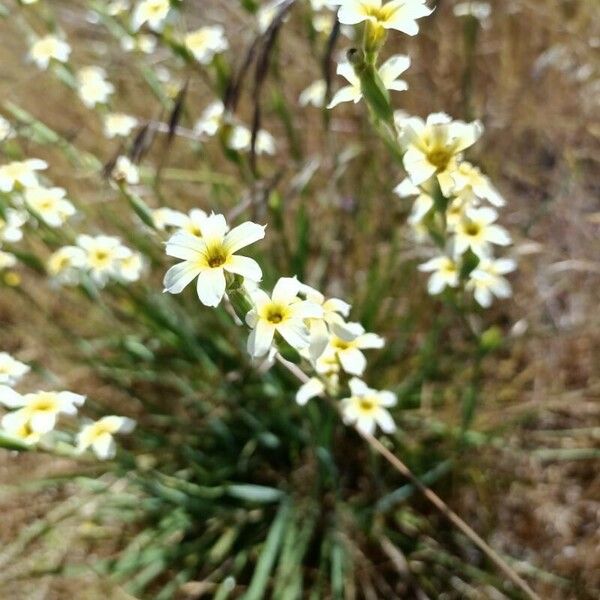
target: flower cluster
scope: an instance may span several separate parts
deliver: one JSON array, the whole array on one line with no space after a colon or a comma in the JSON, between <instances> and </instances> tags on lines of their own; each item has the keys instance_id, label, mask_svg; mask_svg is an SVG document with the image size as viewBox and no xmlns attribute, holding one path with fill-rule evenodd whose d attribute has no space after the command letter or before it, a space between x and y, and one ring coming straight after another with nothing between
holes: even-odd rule
<instances>
[{"instance_id":1,"label":"flower cluster","mask_svg":"<svg viewBox=\"0 0 600 600\"><path fill-rule=\"evenodd\" d=\"M427 290L432 294L437 294L448 288L457 288L465 281L465 288L473 292L476 301L483 307L489 307L494 296L505 298L511 295L510 283L502 276L516 269L515 261L506 258L494 259L493 246L507 246L512 242L509 233L497 223L498 213L495 209L504 205L504 200L486 176L476 167L463 159L463 152L477 141L484 129L479 122L468 123L453 120L443 113L429 115L425 121L414 116L401 121L401 142L404 150L403 163L409 176L394 189L400 197L416 196L409 222L418 233L428 235L437 242L441 253L420 266L420 270L431 273Z\"/></svg>"},{"instance_id":2,"label":"flower cluster","mask_svg":"<svg viewBox=\"0 0 600 600\"><path fill-rule=\"evenodd\" d=\"M103 235L93 236L82 234L77 237L76 245L61 247L51 255L48 261L47 268L49 275L61 284L74 285L81 283L81 278L85 273L98 286L103 287L110 279L124 283L138 281L145 265L141 254L132 250L123 244L118 237Z\"/></svg>"},{"instance_id":3,"label":"flower cluster","mask_svg":"<svg viewBox=\"0 0 600 600\"><path fill-rule=\"evenodd\" d=\"M86 400L85 396L68 391L39 391L21 394L13 388L30 370L29 366L15 359L7 353L0 351L0 405L9 410L0 419L0 434L26 446L43 445L49 449L53 447L52 436L61 415L75 416ZM113 435L117 433L125 433L133 430L135 422L129 418L111 415L94 422L85 422L74 440L75 451L81 453L91 448L99 459L109 459L115 456L116 448Z\"/></svg>"},{"instance_id":4,"label":"flower cluster","mask_svg":"<svg viewBox=\"0 0 600 600\"><path fill-rule=\"evenodd\" d=\"M269 365L282 348L293 348L315 374L298 390L297 402L303 404L313 397L327 393L335 397L342 395L344 380L353 375L349 396L341 401L340 408L345 420L366 433L372 433L378 423L385 432L394 431L394 424L385 407L395 404L395 395L391 392L375 392L359 380L367 367L363 350L383 347L385 341L380 336L366 332L360 324L346 321L352 307L338 298L327 298L318 291L292 277L282 277L276 283L270 295L259 287L263 271L254 259L238 255L237 251L263 238L266 229L257 223L245 222L230 230L223 215L215 214L208 215L200 210L192 211L188 223L197 225L193 232L188 229L178 213L162 209L166 221L180 228L167 241L166 254L182 261L167 270L164 280L165 291L177 295L195 279L197 296L204 305L216 308L226 296L237 314L250 329L247 345L249 354L254 358L266 357Z\"/></svg>"},{"instance_id":5,"label":"flower cluster","mask_svg":"<svg viewBox=\"0 0 600 600\"><path fill-rule=\"evenodd\" d=\"M494 257L494 246L510 246L511 238L507 231L496 223L498 216L497 208L504 205L504 200L486 176L475 166L464 160L464 152L478 140L484 129L479 121L468 123L453 120L445 113L430 114L426 120L397 113L393 117L387 95L389 90L408 90L406 82L397 77L411 65L407 56L393 56L377 68L376 63L388 29L394 29L414 36L418 31L417 20L431 12L422 0L392 0L384 3L380 0L337 0L339 22L349 25L364 24L363 50L352 53L352 62L341 62L336 71L351 83L337 91L329 105L330 109L345 101L359 102L368 93L367 102L375 115L392 125L408 177L393 190L402 198L415 196L409 222L419 238L430 237L438 247L439 254L420 266L420 270L431 273L428 284L429 293L438 294L449 288L457 288L463 284L481 306L490 307L494 296L504 299L512 294L510 284L504 276L517 268L513 259ZM318 90L306 89L302 102L318 104Z\"/></svg>"}]
</instances>

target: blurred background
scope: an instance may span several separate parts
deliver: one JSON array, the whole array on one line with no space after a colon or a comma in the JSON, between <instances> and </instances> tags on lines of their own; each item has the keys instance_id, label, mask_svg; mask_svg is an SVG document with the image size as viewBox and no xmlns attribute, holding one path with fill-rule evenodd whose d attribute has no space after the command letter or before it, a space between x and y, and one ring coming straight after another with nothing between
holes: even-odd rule
<instances>
[{"instance_id":1,"label":"blurred background","mask_svg":"<svg viewBox=\"0 0 600 600\"><path fill-rule=\"evenodd\" d=\"M112 108L167 127L178 92L188 85L175 136L158 135L141 160L144 201L151 207L232 211L242 207L251 219L269 223L269 234L257 252L268 282L293 273L324 290L353 302L355 319L387 338L387 349L371 359L372 382L399 392L399 433L394 448L444 499L521 573L544 599L594 599L600 593L600 311L600 12L596 0L520 0L480 2L475 12L458 2L439 0L417 36L391 35L385 52L410 54L409 91L393 96L394 107L422 117L441 110L461 120L482 119L486 132L468 156L486 172L508 201L500 220L512 233L519 269L510 277L515 296L473 316L476 328L487 332L490 348L474 350L465 329L448 306L426 294L426 278L414 268L428 256L405 225L412 204L391 192L405 174L370 127L364 106L345 106L328 113L298 104L299 93L323 74L324 59L340 57L353 43L341 34L328 54L328 35L313 28L309 3L297 2L278 35L264 85L257 90L252 69L242 84L236 114L249 125L256 101L262 105L262 124L277 140L276 154L258 157L257 175L251 176L215 142L199 144L186 136L207 105L224 92L226 79L238 70L259 32L253 16L237 1L182 2L178 25L187 31L205 24L222 23L232 48L213 71L185 63L163 39L154 53L125 52L115 19L101 17L95 2L52 0L35 9L3 0L0 24L0 114L18 125L22 154L47 160L52 181L64 187L85 216L76 230L113 233L146 250L150 268L142 284L129 293L92 299L50 285L38 268L57 243L49 234L25 235L17 280L5 278L0 293L0 348L35 366L30 386L56 384L88 395L96 415L110 410L138 419L140 429L125 458L107 475L105 465L34 453L0 452L0 598L218 597L212 574L236 573L236 581L249 581L272 522L280 513L268 502L241 497L193 506L177 499L165 476L201 485L216 485L223 480L262 485L300 497L299 522L315 507L315 531L336 530L332 538L314 533L302 569L314 597L498 598L518 596L500 583L480 556L353 438L315 413L309 417L293 403L293 384L283 373L255 374L227 314L208 315L190 293L176 300L161 297L161 282L167 263L122 198L103 178L100 170L123 148L104 136L100 116L86 108L56 74L39 71L27 61L29 34L58 24L71 45L74 65L103 65L116 89ZM352 539L356 584L318 588L319 572L335 572L331 550L341 540ZM386 591L396 563L372 539L391 538L403 551L402 590ZM124 501L109 511L93 481ZM328 441L310 444L328 427ZM330 447L327 459L313 449ZM180 547L164 556L160 548ZM344 83L333 75L334 90Z\"/></svg>"}]
</instances>

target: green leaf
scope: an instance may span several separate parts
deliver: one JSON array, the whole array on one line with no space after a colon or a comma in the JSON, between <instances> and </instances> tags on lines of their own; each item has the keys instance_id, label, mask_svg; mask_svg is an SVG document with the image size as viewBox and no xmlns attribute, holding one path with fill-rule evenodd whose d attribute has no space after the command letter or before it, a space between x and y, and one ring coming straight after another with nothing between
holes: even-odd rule
<instances>
[{"instance_id":1,"label":"green leaf","mask_svg":"<svg viewBox=\"0 0 600 600\"><path fill-rule=\"evenodd\" d=\"M243 600L263 600L266 596L266 591L269 581L269 577L274 565L286 530L289 524L290 506L285 500L281 505L279 510L272 524L266 541L261 553L249 587L246 594L243 596Z\"/></svg>"},{"instance_id":2,"label":"green leaf","mask_svg":"<svg viewBox=\"0 0 600 600\"><path fill-rule=\"evenodd\" d=\"M280 500L284 494L281 490L275 488L264 486L249 484L232 484L227 487L227 495L239 499L255 503L271 503Z\"/></svg>"}]
</instances>

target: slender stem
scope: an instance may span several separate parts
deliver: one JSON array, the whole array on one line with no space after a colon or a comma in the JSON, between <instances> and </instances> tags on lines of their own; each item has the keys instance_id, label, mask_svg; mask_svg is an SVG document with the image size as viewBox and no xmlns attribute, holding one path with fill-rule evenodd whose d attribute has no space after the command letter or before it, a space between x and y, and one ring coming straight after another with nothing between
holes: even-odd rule
<instances>
[{"instance_id":1,"label":"slender stem","mask_svg":"<svg viewBox=\"0 0 600 600\"><path fill-rule=\"evenodd\" d=\"M522 577L512 569L508 563L492 548L436 494L428 487L420 481L404 463L371 434L362 432L356 429L359 435L378 453L400 473L410 481L433 505L444 516L482 551L498 568L514 584L531 600L541 600ZM281 364L304 384L309 378L298 366L285 359L278 353L275 359Z\"/></svg>"}]
</instances>

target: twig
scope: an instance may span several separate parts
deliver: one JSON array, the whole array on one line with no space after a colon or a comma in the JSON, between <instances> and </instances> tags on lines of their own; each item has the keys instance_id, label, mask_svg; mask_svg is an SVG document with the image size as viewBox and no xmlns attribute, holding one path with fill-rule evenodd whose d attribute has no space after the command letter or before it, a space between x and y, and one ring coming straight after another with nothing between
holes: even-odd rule
<instances>
[{"instance_id":1,"label":"twig","mask_svg":"<svg viewBox=\"0 0 600 600\"><path fill-rule=\"evenodd\" d=\"M428 487L422 483L402 461L389 450L376 438L370 434L362 432L356 429L357 433L378 453L386 459L394 468L411 482L434 506L444 516L482 551L498 568L514 584L531 600L541 600L522 577L512 569L508 563L492 548L438 496ZM309 378L298 366L284 358L278 353L275 359L304 384Z\"/></svg>"}]
</instances>

